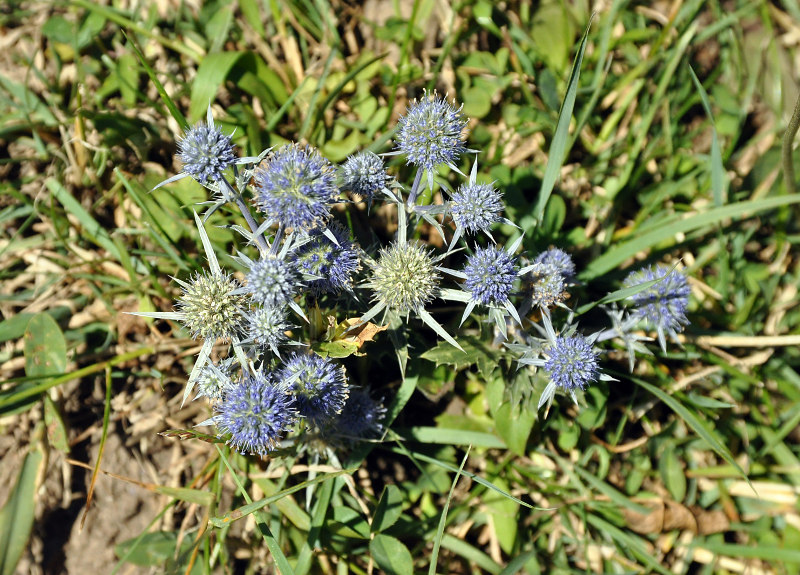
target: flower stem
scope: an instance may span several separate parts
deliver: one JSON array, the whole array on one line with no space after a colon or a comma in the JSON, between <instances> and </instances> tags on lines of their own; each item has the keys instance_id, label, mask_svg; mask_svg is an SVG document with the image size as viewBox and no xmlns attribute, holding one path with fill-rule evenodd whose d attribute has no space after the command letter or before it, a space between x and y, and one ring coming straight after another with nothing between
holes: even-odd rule
<instances>
[{"instance_id":1,"label":"flower stem","mask_svg":"<svg viewBox=\"0 0 800 575\"><path fill-rule=\"evenodd\" d=\"M258 227L248 207L241 196L233 187L227 179L223 177L222 180L230 193L231 197L241 212L252 232L254 238L261 252L266 252L269 247L263 235L257 233Z\"/></svg>"}]
</instances>

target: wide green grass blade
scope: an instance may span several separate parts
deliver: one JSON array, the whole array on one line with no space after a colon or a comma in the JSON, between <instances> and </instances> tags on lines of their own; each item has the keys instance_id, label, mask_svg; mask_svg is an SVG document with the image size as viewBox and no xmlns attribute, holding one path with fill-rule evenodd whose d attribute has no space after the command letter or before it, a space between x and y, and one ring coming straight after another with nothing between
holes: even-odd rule
<instances>
[{"instance_id":1,"label":"wide green grass blade","mask_svg":"<svg viewBox=\"0 0 800 575\"><path fill-rule=\"evenodd\" d=\"M534 218L537 223L541 222L546 205L557 181L567 150L567 144L569 137L569 126L571 121L577 95L579 77L593 15L582 37L571 71L566 94L559 113L556 129L550 148L547 164L538 197L536 206L534 210Z\"/></svg>"},{"instance_id":2,"label":"wide green grass blade","mask_svg":"<svg viewBox=\"0 0 800 575\"><path fill-rule=\"evenodd\" d=\"M654 246L679 234L704 229L728 219L744 219L758 213L789 205L800 203L800 194L775 197L771 197L725 205L705 212L692 214L682 219L678 216L619 245L610 247L604 254L589 262L582 272L578 274L580 279L586 281L600 276L614 269L625 261Z\"/></svg>"},{"instance_id":3,"label":"wide green grass blade","mask_svg":"<svg viewBox=\"0 0 800 575\"><path fill-rule=\"evenodd\" d=\"M37 446L33 446L25 458L16 483L9 494L0 512L0 575L13 575L16 571L17 564L25 549L33 525L35 504L36 481L44 456Z\"/></svg>"}]
</instances>

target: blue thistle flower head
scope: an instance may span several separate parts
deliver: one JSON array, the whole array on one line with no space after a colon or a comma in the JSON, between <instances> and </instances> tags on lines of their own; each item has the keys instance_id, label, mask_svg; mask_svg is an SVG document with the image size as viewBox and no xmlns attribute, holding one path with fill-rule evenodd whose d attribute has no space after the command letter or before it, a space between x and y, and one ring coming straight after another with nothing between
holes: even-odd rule
<instances>
[{"instance_id":1,"label":"blue thistle flower head","mask_svg":"<svg viewBox=\"0 0 800 575\"><path fill-rule=\"evenodd\" d=\"M283 436L291 430L297 418L293 396L287 392L286 388L276 384L271 374L257 371L251 375L246 377L231 385L226 391L223 399L216 407L216 415L212 418L222 435L230 434L227 443L242 453L258 454L262 456L268 453Z\"/></svg>"},{"instance_id":2,"label":"blue thistle flower head","mask_svg":"<svg viewBox=\"0 0 800 575\"><path fill-rule=\"evenodd\" d=\"M218 181L222 176L222 172L236 162L233 143L230 136L223 134L214 124L205 124L201 122L188 130L183 138L178 143L178 152L177 156L183 165L182 171L189 175L202 184L206 184L209 180L213 182Z\"/></svg>"},{"instance_id":3,"label":"blue thistle flower head","mask_svg":"<svg viewBox=\"0 0 800 575\"><path fill-rule=\"evenodd\" d=\"M431 96L425 94L422 99L411 104L405 115L400 118L397 136L397 149L406 156L408 163L430 172L438 166L444 164L454 164L462 153L466 152L464 130L468 122L461 112L461 107L456 107L435 93Z\"/></svg>"},{"instance_id":4,"label":"blue thistle flower head","mask_svg":"<svg viewBox=\"0 0 800 575\"><path fill-rule=\"evenodd\" d=\"M649 325L656 329L662 349L665 349L665 334L673 336L682 331L684 326L689 324L686 314L689 299L690 289L685 275L681 272L662 265L656 265L636 271L630 273L623 282L625 287L634 287L648 281L659 280L658 282L629 298L631 305L630 310L631 316Z\"/></svg>"},{"instance_id":5,"label":"blue thistle flower head","mask_svg":"<svg viewBox=\"0 0 800 575\"><path fill-rule=\"evenodd\" d=\"M589 384L596 381L600 375L597 353L593 350L592 345L585 337L578 335L566 337L557 336L547 352L548 357L543 366L553 384L565 391L572 392L577 389L583 389Z\"/></svg>"},{"instance_id":6,"label":"blue thistle flower head","mask_svg":"<svg viewBox=\"0 0 800 575\"><path fill-rule=\"evenodd\" d=\"M287 307L266 304L252 309L247 317L248 321L247 332L249 340L262 347L272 349L277 354L278 347L287 341L286 331L292 327L287 320Z\"/></svg>"},{"instance_id":7,"label":"blue thistle flower head","mask_svg":"<svg viewBox=\"0 0 800 575\"><path fill-rule=\"evenodd\" d=\"M310 240L302 245L294 252L293 259L298 270L316 278L307 280L305 284L312 293L318 296L324 293L332 293L337 294L344 290L352 290L354 273L360 269L360 263L358 250L354 244L350 241L348 232L340 225L335 222L327 228L337 240L338 246L333 241L321 231L312 232Z\"/></svg>"},{"instance_id":8,"label":"blue thistle flower head","mask_svg":"<svg viewBox=\"0 0 800 575\"><path fill-rule=\"evenodd\" d=\"M342 167L343 187L363 198L371 201L375 193L381 191L389 182L390 178L385 169L383 158L369 151L364 151L348 157Z\"/></svg>"},{"instance_id":9,"label":"blue thistle flower head","mask_svg":"<svg viewBox=\"0 0 800 575\"><path fill-rule=\"evenodd\" d=\"M463 272L466 277L464 286L471 294L473 301L484 305L503 306L508 302L517 274L515 259L503 250L495 246L478 247L473 255L469 257Z\"/></svg>"},{"instance_id":10,"label":"blue thistle flower head","mask_svg":"<svg viewBox=\"0 0 800 575\"><path fill-rule=\"evenodd\" d=\"M281 147L266 158L255 172L254 176L256 191L255 201L258 209L286 227L307 231L323 225L329 216L329 205L335 201L339 193L336 183L335 170L328 160L322 157L316 149L293 144Z\"/></svg>"},{"instance_id":11,"label":"blue thistle flower head","mask_svg":"<svg viewBox=\"0 0 800 575\"><path fill-rule=\"evenodd\" d=\"M503 208L503 203L500 193L490 184L482 184L474 182L468 182L460 186L451 196L450 210L455 224L469 234L488 231L491 225L501 219L500 214Z\"/></svg>"},{"instance_id":12,"label":"blue thistle flower head","mask_svg":"<svg viewBox=\"0 0 800 575\"><path fill-rule=\"evenodd\" d=\"M253 300L260 304L276 307L281 307L287 305L297 292L300 286L299 276L292 263L269 253L258 260L252 261L249 270L246 274L247 290L251 295Z\"/></svg>"},{"instance_id":13,"label":"blue thistle flower head","mask_svg":"<svg viewBox=\"0 0 800 575\"><path fill-rule=\"evenodd\" d=\"M414 311L418 313L437 295L440 276L436 269L435 259L425 248L413 242L401 243L396 242L381 250L378 260L372 264L373 274L367 285L373 290L373 301L404 314Z\"/></svg>"},{"instance_id":14,"label":"blue thistle flower head","mask_svg":"<svg viewBox=\"0 0 800 575\"><path fill-rule=\"evenodd\" d=\"M565 299L567 293L565 289L565 279L555 266L541 263L534 263L523 276L522 288L525 298L522 308L524 313L535 307L544 309L549 308Z\"/></svg>"},{"instance_id":15,"label":"blue thistle flower head","mask_svg":"<svg viewBox=\"0 0 800 575\"><path fill-rule=\"evenodd\" d=\"M533 263L551 267L561 274L566 281L574 277L576 269L571 256L559 248L551 247L551 248L537 255Z\"/></svg>"},{"instance_id":16,"label":"blue thistle flower head","mask_svg":"<svg viewBox=\"0 0 800 575\"><path fill-rule=\"evenodd\" d=\"M349 394L349 388L343 367L337 365L330 360L319 356L298 353L291 356L277 375L280 379L295 396L298 413L313 424L320 427L330 422L342 411Z\"/></svg>"},{"instance_id":17,"label":"blue thistle flower head","mask_svg":"<svg viewBox=\"0 0 800 575\"><path fill-rule=\"evenodd\" d=\"M205 397L214 404L221 401L224 396L225 391L232 385L231 374L234 367L234 358L231 357L224 360L218 365L211 363L204 365L200 370L196 380L197 394L198 397Z\"/></svg>"},{"instance_id":18,"label":"blue thistle flower head","mask_svg":"<svg viewBox=\"0 0 800 575\"><path fill-rule=\"evenodd\" d=\"M367 391L360 388L353 388L341 413L336 420L336 432L344 436L352 438L363 438L381 435L385 429L383 421L387 410L382 403L372 398Z\"/></svg>"},{"instance_id":19,"label":"blue thistle flower head","mask_svg":"<svg viewBox=\"0 0 800 575\"><path fill-rule=\"evenodd\" d=\"M240 293L241 286L237 280L230 275L203 272L195 274L188 282L179 281L182 288L182 295L178 298L177 303L182 322L195 339L214 340L221 339L230 340L239 336L244 326L245 299Z\"/></svg>"}]
</instances>

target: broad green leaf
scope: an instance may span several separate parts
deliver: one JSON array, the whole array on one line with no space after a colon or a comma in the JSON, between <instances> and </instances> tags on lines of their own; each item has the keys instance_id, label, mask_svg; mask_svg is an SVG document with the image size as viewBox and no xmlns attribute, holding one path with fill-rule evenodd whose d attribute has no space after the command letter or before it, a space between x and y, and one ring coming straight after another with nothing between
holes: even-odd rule
<instances>
[{"instance_id":1,"label":"broad green leaf","mask_svg":"<svg viewBox=\"0 0 800 575\"><path fill-rule=\"evenodd\" d=\"M33 524L35 504L36 478L43 460L43 453L38 448L32 448L25 458L16 483L12 489L0 512L0 575L11 575L15 573L17 563L26 547Z\"/></svg>"},{"instance_id":2,"label":"broad green leaf","mask_svg":"<svg viewBox=\"0 0 800 575\"><path fill-rule=\"evenodd\" d=\"M66 351L66 342L59 326L51 316L45 313L39 313L31 318L25 331L24 340L25 372L28 377L38 377L61 374L65 371L67 362Z\"/></svg>"},{"instance_id":3,"label":"broad green leaf","mask_svg":"<svg viewBox=\"0 0 800 575\"><path fill-rule=\"evenodd\" d=\"M687 483L684 471L674 445L670 443L665 448L659 460L659 470L662 480L673 499L679 502L683 501L686 495Z\"/></svg>"},{"instance_id":4,"label":"broad green leaf","mask_svg":"<svg viewBox=\"0 0 800 575\"><path fill-rule=\"evenodd\" d=\"M352 539L369 539L370 535L370 527L363 515L351 508L340 506L336 506L331 509L333 517L326 522L326 528L340 536Z\"/></svg>"},{"instance_id":5,"label":"broad green leaf","mask_svg":"<svg viewBox=\"0 0 800 575\"><path fill-rule=\"evenodd\" d=\"M402 514L403 508L404 496L400 489L394 485L386 485L374 514L370 532L379 533L391 527L399 518Z\"/></svg>"},{"instance_id":6,"label":"broad green leaf","mask_svg":"<svg viewBox=\"0 0 800 575\"><path fill-rule=\"evenodd\" d=\"M203 59L198 68L197 74L192 83L191 98L189 116L190 121L195 122L204 117L208 107L216 98L216 94L227 78L231 70L244 53L240 52L220 52L209 54Z\"/></svg>"},{"instance_id":7,"label":"broad green leaf","mask_svg":"<svg viewBox=\"0 0 800 575\"><path fill-rule=\"evenodd\" d=\"M488 509L495 535L501 547L506 554L512 555L514 551L514 547L518 530L517 519L519 511L519 506L514 502L506 498L494 494L484 498ZM511 488L507 481L501 477L495 477L491 480L499 488L509 492Z\"/></svg>"},{"instance_id":8,"label":"broad green leaf","mask_svg":"<svg viewBox=\"0 0 800 575\"><path fill-rule=\"evenodd\" d=\"M378 533L370 542L369 546L371 555L376 564L380 567L382 571L391 575L413 575L413 559L407 547L396 538L383 534Z\"/></svg>"},{"instance_id":9,"label":"broad green leaf","mask_svg":"<svg viewBox=\"0 0 800 575\"><path fill-rule=\"evenodd\" d=\"M510 402L504 402L493 415L497 431L508 447L511 451L519 455L523 455L526 453L527 442L532 428L537 416L537 412L532 409L523 409L515 410Z\"/></svg>"}]
</instances>

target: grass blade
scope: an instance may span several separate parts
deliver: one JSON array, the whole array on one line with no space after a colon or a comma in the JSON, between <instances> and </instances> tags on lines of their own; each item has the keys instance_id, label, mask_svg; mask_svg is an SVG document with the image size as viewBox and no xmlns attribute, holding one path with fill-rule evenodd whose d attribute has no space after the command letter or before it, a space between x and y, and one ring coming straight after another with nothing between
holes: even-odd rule
<instances>
[{"instance_id":1,"label":"grass blade","mask_svg":"<svg viewBox=\"0 0 800 575\"><path fill-rule=\"evenodd\" d=\"M546 205L558 178L567 150L568 133L577 94L580 70L586 47L589 32L594 15L592 15L580 43L576 57L573 64L566 94L560 110L556 129L550 149L547 164L534 213L534 218L537 223L541 222Z\"/></svg>"}]
</instances>

